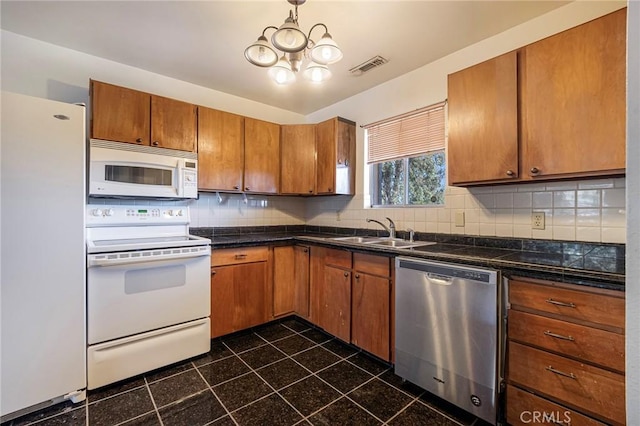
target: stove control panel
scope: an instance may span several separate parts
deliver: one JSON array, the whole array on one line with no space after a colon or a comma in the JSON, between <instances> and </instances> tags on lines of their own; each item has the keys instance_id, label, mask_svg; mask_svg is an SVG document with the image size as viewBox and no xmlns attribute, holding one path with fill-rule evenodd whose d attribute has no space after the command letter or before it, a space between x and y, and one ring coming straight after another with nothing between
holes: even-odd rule
<instances>
[{"instance_id":1,"label":"stove control panel","mask_svg":"<svg viewBox=\"0 0 640 426\"><path fill-rule=\"evenodd\" d=\"M88 205L86 208L86 221L88 227L97 226L109 226L145 224L152 224L156 225L169 224L189 224L189 208L186 206L143 206L119 205L115 206L97 205Z\"/></svg>"}]
</instances>

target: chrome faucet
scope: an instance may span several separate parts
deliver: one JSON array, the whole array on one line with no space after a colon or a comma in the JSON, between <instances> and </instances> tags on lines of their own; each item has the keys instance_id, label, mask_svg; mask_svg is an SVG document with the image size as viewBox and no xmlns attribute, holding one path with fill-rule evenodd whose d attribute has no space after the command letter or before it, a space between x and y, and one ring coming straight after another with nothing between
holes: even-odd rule
<instances>
[{"instance_id":1,"label":"chrome faucet","mask_svg":"<svg viewBox=\"0 0 640 426\"><path fill-rule=\"evenodd\" d=\"M396 228L395 224L391 218L387 217L385 218L390 222L390 226L388 228L386 225L379 221L374 219L366 218L366 222L373 222L377 223L383 227L389 234L390 239L391 238L395 238L396 236Z\"/></svg>"}]
</instances>

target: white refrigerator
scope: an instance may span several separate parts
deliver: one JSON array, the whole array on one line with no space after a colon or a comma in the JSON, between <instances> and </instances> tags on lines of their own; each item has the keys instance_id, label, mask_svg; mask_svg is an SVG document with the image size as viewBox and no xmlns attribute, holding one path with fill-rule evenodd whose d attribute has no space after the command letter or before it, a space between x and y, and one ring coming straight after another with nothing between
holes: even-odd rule
<instances>
[{"instance_id":1,"label":"white refrigerator","mask_svg":"<svg viewBox=\"0 0 640 426\"><path fill-rule=\"evenodd\" d=\"M80 401L85 398L86 378L86 343L85 296L86 257L84 215L86 191L85 174L85 107L5 92L1 94L0 183L0 306L0 405L2 422L66 399Z\"/></svg>"}]
</instances>

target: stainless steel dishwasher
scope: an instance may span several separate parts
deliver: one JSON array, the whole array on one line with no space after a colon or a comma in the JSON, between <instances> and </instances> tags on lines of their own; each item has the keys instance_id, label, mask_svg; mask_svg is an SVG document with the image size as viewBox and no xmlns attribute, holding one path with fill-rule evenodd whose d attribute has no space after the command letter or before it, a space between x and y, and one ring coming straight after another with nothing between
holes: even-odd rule
<instances>
[{"instance_id":1,"label":"stainless steel dishwasher","mask_svg":"<svg viewBox=\"0 0 640 426\"><path fill-rule=\"evenodd\" d=\"M397 257L396 264L395 374L411 382L492 424L497 423L504 340L503 306L497 271L405 257Z\"/></svg>"}]
</instances>

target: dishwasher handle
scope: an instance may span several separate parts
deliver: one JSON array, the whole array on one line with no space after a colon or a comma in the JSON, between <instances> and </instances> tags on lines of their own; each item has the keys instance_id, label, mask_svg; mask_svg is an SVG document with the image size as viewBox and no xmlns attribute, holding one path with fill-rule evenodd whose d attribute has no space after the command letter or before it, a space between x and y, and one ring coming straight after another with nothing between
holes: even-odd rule
<instances>
[{"instance_id":1,"label":"dishwasher handle","mask_svg":"<svg viewBox=\"0 0 640 426\"><path fill-rule=\"evenodd\" d=\"M435 284L442 285L452 285L453 283L454 278L449 276L439 274L430 272L427 272L424 274L428 281L429 281Z\"/></svg>"}]
</instances>

